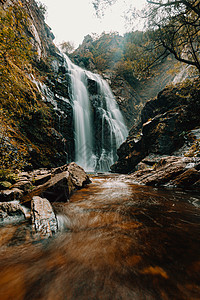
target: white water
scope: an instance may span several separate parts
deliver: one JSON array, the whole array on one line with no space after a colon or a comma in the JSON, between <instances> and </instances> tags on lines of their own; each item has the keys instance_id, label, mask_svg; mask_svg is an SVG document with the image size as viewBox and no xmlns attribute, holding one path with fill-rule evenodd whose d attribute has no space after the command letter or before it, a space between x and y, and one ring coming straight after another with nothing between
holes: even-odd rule
<instances>
[{"instance_id":1,"label":"white water","mask_svg":"<svg viewBox=\"0 0 200 300\"><path fill-rule=\"evenodd\" d=\"M128 131L121 113L110 88L106 81L99 75L82 69L71 62L69 58L65 56L69 73L71 80L71 87L70 94L73 105L75 140L75 162L88 171L109 171L110 167L115 161L117 157L116 152L117 148L122 144L128 135ZM90 101L88 89L88 78L96 82L98 91L98 106L93 107ZM101 122L100 127L95 130L94 122ZM94 115L98 115L98 120L94 119Z\"/></svg>"}]
</instances>

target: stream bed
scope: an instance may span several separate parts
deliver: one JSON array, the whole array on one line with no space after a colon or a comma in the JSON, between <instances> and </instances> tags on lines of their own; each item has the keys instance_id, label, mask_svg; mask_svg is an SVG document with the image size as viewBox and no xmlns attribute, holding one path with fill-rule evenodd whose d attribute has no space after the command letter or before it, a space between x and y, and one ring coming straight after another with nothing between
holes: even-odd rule
<instances>
[{"instance_id":1,"label":"stream bed","mask_svg":"<svg viewBox=\"0 0 200 300\"><path fill-rule=\"evenodd\" d=\"M68 203L52 203L57 215L60 231L52 238L41 241L35 241L31 234L31 225L26 222L18 224L10 224L0 228L0 300L7 300L94 300L140 300L166 299L195 300L200 299L200 195L178 190L166 190L143 186L134 184L123 176L102 174L98 176L92 176L92 184L74 193Z\"/></svg>"}]
</instances>

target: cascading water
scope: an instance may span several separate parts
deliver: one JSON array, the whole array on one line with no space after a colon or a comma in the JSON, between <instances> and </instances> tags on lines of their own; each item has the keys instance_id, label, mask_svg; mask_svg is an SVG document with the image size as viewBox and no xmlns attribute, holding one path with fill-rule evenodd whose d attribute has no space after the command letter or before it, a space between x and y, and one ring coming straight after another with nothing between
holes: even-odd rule
<instances>
[{"instance_id":1,"label":"cascading water","mask_svg":"<svg viewBox=\"0 0 200 300\"><path fill-rule=\"evenodd\" d=\"M128 131L121 113L110 88L106 81L99 75L82 69L71 62L69 58L65 56L71 81L71 88L70 93L73 104L75 138L75 161L86 170L94 171L109 171L110 167L115 161L117 157L116 149L124 142L128 134ZM91 96L88 87L88 79L96 84L96 94Z\"/></svg>"}]
</instances>

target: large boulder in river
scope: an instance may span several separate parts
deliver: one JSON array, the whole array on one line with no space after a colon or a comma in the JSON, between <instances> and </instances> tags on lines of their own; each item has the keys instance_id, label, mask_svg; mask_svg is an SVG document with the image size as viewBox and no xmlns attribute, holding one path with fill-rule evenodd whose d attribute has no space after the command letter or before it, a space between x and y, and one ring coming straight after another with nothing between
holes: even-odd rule
<instances>
[{"instance_id":1,"label":"large boulder in river","mask_svg":"<svg viewBox=\"0 0 200 300\"><path fill-rule=\"evenodd\" d=\"M58 229L57 219L50 203L47 199L36 196L32 198L31 205L31 215L32 223L33 233L35 237L43 238L47 238L50 237L56 233Z\"/></svg>"},{"instance_id":2,"label":"large boulder in river","mask_svg":"<svg viewBox=\"0 0 200 300\"><path fill-rule=\"evenodd\" d=\"M71 181L70 175L68 171L64 171L51 177L47 182L34 188L26 197L25 195L25 199L29 199L33 197L34 196L40 196L46 198L52 202L57 201L64 201L68 200L73 188Z\"/></svg>"},{"instance_id":3,"label":"large boulder in river","mask_svg":"<svg viewBox=\"0 0 200 300\"><path fill-rule=\"evenodd\" d=\"M35 196L40 196L47 199L51 202L63 202L68 201L70 196L74 190L84 187L87 184L91 182L88 176L84 170L74 162L69 164L61 166L62 167L55 168L45 174L41 175L41 173L34 172L35 176L34 177L34 183L36 184L40 183L37 186L22 197L22 202L29 202Z\"/></svg>"},{"instance_id":4,"label":"large boulder in river","mask_svg":"<svg viewBox=\"0 0 200 300\"><path fill-rule=\"evenodd\" d=\"M79 166L74 162L73 162L68 165L67 169L71 176L72 184L73 182L74 187L78 189L83 187L85 185L91 183L91 181L88 176L85 172L84 169Z\"/></svg>"}]
</instances>

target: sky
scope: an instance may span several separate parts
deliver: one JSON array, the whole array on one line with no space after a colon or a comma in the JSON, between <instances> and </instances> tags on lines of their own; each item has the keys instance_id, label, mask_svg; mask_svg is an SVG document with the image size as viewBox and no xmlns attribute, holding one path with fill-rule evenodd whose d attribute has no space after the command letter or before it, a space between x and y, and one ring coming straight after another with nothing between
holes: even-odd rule
<instances>
[{"instance_id":1,"label":"sky","mask_svg":"<svg viewBox=\"0 0 200 300\"><path fill-rule=\"evenodd\" d=\"M92 33L100 34L105 31L106 32L116 31L122 34L130 30L125 23L123 16L125 11L131 6L141 9L145 2L145 0L118 0L116 4L112 6L105 11L105 15L101 19L96 17L95 11L92 4L92 0L40 0L41 3L45 4L47 8L46 19L47 24L51 27L52 31L56 37L54 42L58 45L64 41L68 41L73 42L76 48L81 44L84 38L88 34L94 34Z\"/></svg>"}]
</instances>

